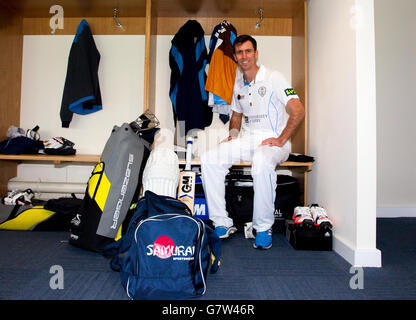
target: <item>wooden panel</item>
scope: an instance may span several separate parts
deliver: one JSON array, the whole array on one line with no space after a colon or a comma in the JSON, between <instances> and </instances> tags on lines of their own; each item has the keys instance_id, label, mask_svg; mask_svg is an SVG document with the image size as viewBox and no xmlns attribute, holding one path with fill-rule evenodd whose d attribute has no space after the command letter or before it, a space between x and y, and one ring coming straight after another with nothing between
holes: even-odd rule
<instances>
[{"instance_id":1,"label":"wooden panel","mask_svg":"<svg viewBox=\"0 0 416 320\"><path fill-rule=\"evenodd\" d=\"M20 82L22 69L22 50L23 40L21 32L21 19L10 13L0 6L0 34L0 94L0 138L5 139L7 130L10 125L18 126L20 122L20 94L21 86Z\"/></svg>"},{"instance_id":2,"label":"wooden panel","mask_svg":"<svg viewBox=\"0 0 416 320\"><path fill-rule=\"evenodd\" d=\"M264 18L291 18L297 10L299 3L303 0L185 0L152 0L156 14L160 17L249 17L257 18L257 9L264 8ZM146 14L146 0L80 0L76 1L72 0L0 0L16 10L24 17L51 17L49 10L52 5L60 5L64 8L64 17L112 17L114 7L118 7L120 18L125 17L144 17Z\"/></svg>"},{"instance_id":3,"label":"wooden panel","mask_svg":"<svg viewBox=\"0 0 416 320\"><path fill-rule=\"evenodd\" d=\"M0 0L16 10L22 17L50 17L54 14L49 13L50 7L54 5L61 5L64 11L64 17L113 17L113 8L118 8L120 20L124 17L145 17L145 0L76 0L78 1L70 0Z\"/></svg>"},{"instance_id":4,"label":"wooden panel","mask_svg":"<svg viewBox=\"0 0 416 320\"><path fill-rule=\"evenodd\" d=\"M8 191L8 182L9 180L17 175L17 163L15 162L4 161L0 161L0 197L3 197L7 195Z\"/></svg>"},{"instance_id":5,"label":"wooden panel","mask_svg":"<svg viewBox=\"0 0 416 320\"><path fill-rule=\"evenodd\" d=\"M308 206L308 198L307 189L308 191L307 184L308 172L298 167L293 167L291 168L292 176L297 179L302 192L301 199L300 199L303 203L304 206Z\"/></svg>"},{"instance_id":6,"label":"wooden panel","mask_svg":"<svg viewBox=\"0 0 416 320\"><path fill-rule=\"evenodd\" d=\"M156 37L158 28L157 21L155 15L155 11L151 0L146 0L146 31L145 48L144 87L144 92L143 111L149 110L153 113L155 113L155 103L156 81L156 59L157 41Z\"/></svg>"},{"instance_id":7,"label":"wooden panel","mask_svg":"<svg viewBox=\"0 0 416 320\"><path fill-rule=\"evenodd\" d=\"M158 17L223 17L225 16L229 18L233 17L243 17L258 18L257 10L261 7L264 11L264 18L292 18L299 7L299 3L303 0L217 0L152 0L156 9Z\"/></svg>"},{"instance_id":8,"label":"wooden panel","mask_svg":"<svg viewBox=\"0 0 416 320\"><path fill-rule=\"evenodd\" d=\"M12 10L0 3L0 88L0 141L6 139L7 128L11 125L20 126L20 98L21 84L20 82L22 70L22 53L23 39L21 29L21 18ZM8 180L17 174L16 163L5 163L0 160L0 195L7 195L7 184Z\"/></svg>"},{"instance_id":9,"label":"wooden panel","mask_svg":"<svg viewBox=\"0 0 416 320\"><path fill-rule=\"evenodd\" d=\"M307 1L305 0L300 7L293 19L292 46L292 84L297 92L305 108L305 118L295 134L292 138L292 152L296 152L306 154L308 149L307 142L308 107L307 78L308 80L307 67ZM303 191L303 202L306 207L308 204L308 195L307 193L308 175L307 171L292 168L292 175L298 179Z\"/></svg>"},{"instance_id":10,"label":"wooden panel","mask_svg":"<svg viewBox=\"0 0 416 320\"><path fill-rule=\"evenodd\" d=\"M119 18L119 22L122 22L122 28L118 27L114 19L106 17L80 17L76 18L64 18L64 25L63 29L56 29L55 35L75 35L78 26L82 19L86 20L90 26L93 35L118 35L145 34L145 17L129 17ZM51 29L49 24L50 18L23 18L23 35L46 35L51 34L52 29Z\"/></svg>"},{"instance_id":11,"label":"wooden panel","mask_svg":"<svg viewBox=\"0 0 416 320\"><path fill-rule=\"evenodd\" d=\"M300 10L293 20L292 49L292 84L304 105L306 113L305 118L295 134L292 138L292 152L307 154L307 125L308 121L307 114L308 103L307 98L307 30L306 32L307 25L306 16L307 4L305 0L303 5L299 8Z\"/></svg>"},{"instance_id":12,"label":"wooden panel","mask_svg":"<svg viewBox=\"0 0 416 320\"><path fill-rule=\"evenodd\" d=\"M232 24L233 24L239 34L249 34L254 36L258 35L279 36L291 36L292 32L292 19L288 18L264 18L259 28L255 28L255 25L258 19L254 18L212 17L207 18L203 17L158 17L157 22L157 30L159 35L172 35L176 33L189 19L194 19L199 22L204 30L206 35L211 35L212 31L217 24L224 20L228 20Z\"/></svg>"}]
</instances>

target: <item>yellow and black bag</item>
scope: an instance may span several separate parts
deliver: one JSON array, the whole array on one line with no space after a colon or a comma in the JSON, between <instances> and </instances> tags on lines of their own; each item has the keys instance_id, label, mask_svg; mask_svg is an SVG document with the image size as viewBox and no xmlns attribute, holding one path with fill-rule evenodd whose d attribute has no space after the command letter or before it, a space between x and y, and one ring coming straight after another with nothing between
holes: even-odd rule
<instances>
[{"instance_id":1,"label":"yellow and black bag","mask_svg":"<svg viewBox=\"0 0 416 320\"><path fill-rule=\"evenodd\" d=\"M0 205L0 210L2 218L7 217L0 224L0 230L38 231L70 231L70 223L79 209L82 201L83 200L74 198L65 198L53 199L38 205Z\"/></svg>"},{"instance_id":2,"label":"yellow and black bag","mask_svg":"<svg viewBox=\"0 0 416 320\"><path fill-rule=\"evenodd\" d=\"M100 161L95 167L88 181L82 205L79 211L71 222L69 243L80 248L100 252L108 244L118 239L122 235L121 227L126 218L132 204L137 203L141 185L141 176L147 159L150 153L149 146L141 137L133 131L129 124L125 123L120 127L115 125L101 155Z\"/></svg>"}]
</instances>

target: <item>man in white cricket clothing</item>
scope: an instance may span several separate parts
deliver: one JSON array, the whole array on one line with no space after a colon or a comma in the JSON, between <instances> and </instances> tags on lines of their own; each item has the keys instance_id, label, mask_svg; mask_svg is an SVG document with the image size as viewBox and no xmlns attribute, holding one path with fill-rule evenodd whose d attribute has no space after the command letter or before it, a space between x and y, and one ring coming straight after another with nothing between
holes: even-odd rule
<instances>
[{"instance_id":1,"label":"man in white cricket clothing","mask_svg":"<svg viewBox=\"0 0 416 320\"><path fill-rule=\"evenodd\" d=\"M201 171L204 190L211 220L219 237L226 238L236 231L232 220L226 211L224 179L233 163L239 161L252 161L251 173L253 178L254 197L253 210L253 227L256 231L256 237L253 246L260 249L269 249L272 245L272 226L274 222L274 207L277 179L276 166L288 159L291 148L290 138L304 118L304 108L293 88L280 72L268 69L262 65L257 65L258 52L256 40L248 35L240 35L234 42L234 55L243 76L235 81L231 106L232 114L229 127L229 137L224 140L215 148L208 151L201 156Z\"/></svg>"}]
</instances>

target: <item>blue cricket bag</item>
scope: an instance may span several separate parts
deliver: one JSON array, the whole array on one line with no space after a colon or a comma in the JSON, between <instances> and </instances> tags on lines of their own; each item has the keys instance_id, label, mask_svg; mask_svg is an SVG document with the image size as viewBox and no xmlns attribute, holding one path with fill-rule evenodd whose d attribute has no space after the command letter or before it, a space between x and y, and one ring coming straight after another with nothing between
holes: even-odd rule
<instances>
[{"instance_id":1,"label":"blue cricket bag","mask_svg":"<svg viewBox=\"0 0 416 320\"><path fill-rule=\"evenodd\" d=\"M183 299L202 296L207 290L206 282L209 269L211 273L218 271L221 242L215 232L200 219L192 216L187 206L179 200L166 196L160 196L150 191L146 191L144 196L139 201L126 233L120 240L105 247L102 254L112 257L111 268L120 273L122 285L130 299Z\"/></svg>"}]
</instances>

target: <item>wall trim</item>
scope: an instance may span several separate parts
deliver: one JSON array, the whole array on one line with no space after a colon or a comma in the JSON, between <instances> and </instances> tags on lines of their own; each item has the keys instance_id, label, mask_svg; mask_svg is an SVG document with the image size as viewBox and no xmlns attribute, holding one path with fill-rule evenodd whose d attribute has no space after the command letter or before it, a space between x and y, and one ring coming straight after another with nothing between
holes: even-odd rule
<instances>
[{"instance_id":1,"label":"wall trim","mask_svg":"<svg viewBox=\"0 0 416 320\"><path fill-rule=\"evenodd\" d=\"M378 268L382 267L381 251L376 248L372 249L355 249L351 248L351 246L347 244L342 240L334 235L333 240L333 250L343 258L354 267L376 267Z\"/></svg>"},{"instance_id":2,"label":"wall trim","mask_svg":"<svg viewBox=\"0 0 416 320\"><path fill-rule=\"evenodd\" d=\"M407 217L416 217L416 207L377 207L377 218L388 218Z\"/></svg>"}]
</instances>

